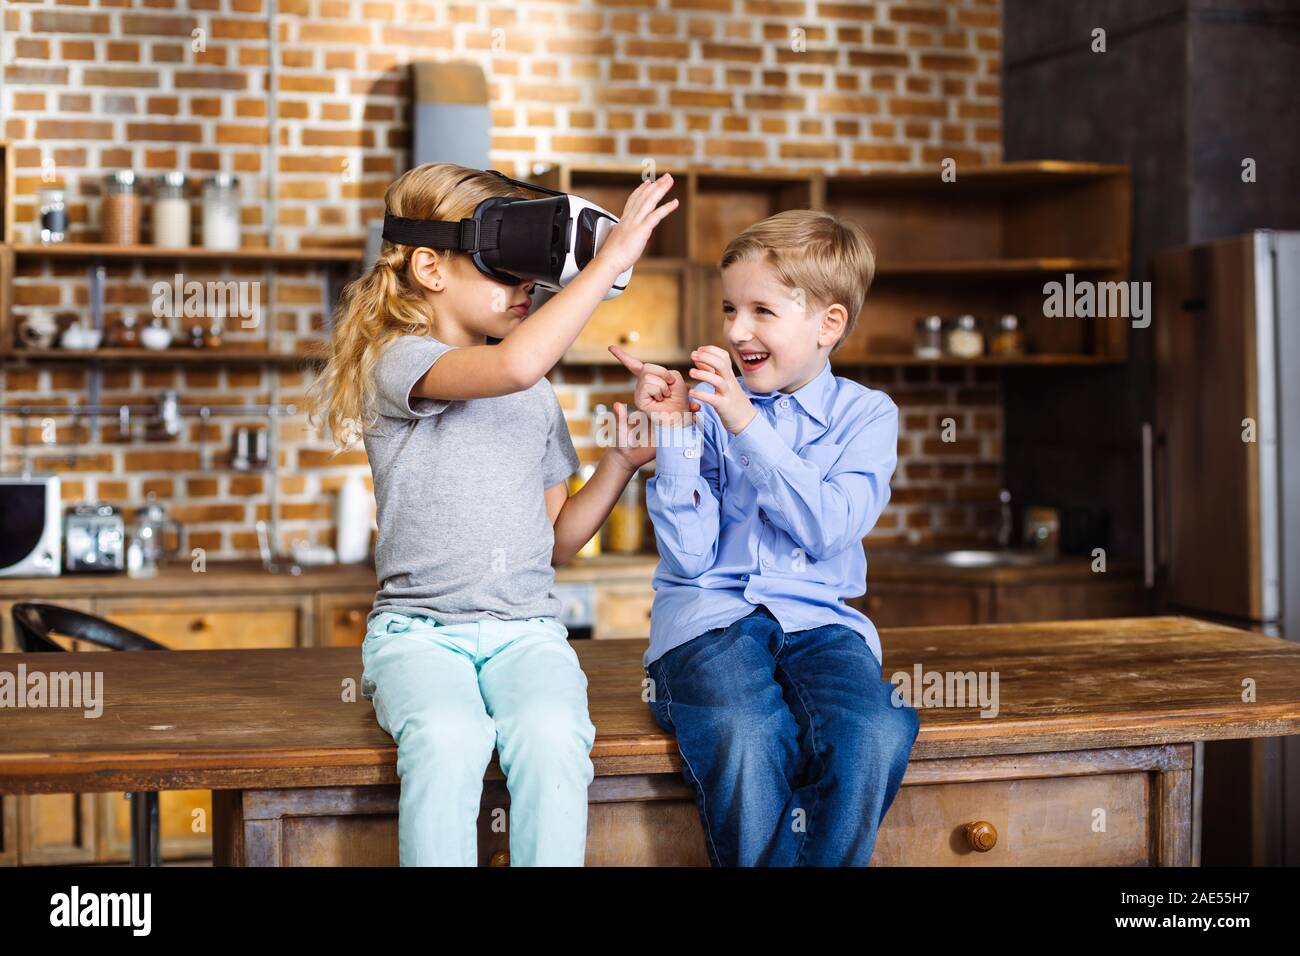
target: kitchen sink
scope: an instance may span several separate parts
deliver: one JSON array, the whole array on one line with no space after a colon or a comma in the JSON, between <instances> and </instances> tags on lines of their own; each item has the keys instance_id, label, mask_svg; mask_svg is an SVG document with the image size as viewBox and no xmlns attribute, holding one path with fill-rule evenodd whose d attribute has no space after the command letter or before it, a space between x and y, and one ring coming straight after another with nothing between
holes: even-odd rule
<instances>
[{"instance_id":1,"label":"kitchen sink","mask_svg":"<svg viewBox=\"0 0 1300 956\"><path fill-rule=\"evenodd\" d=\"M1027 549L954 549L944 550L900 549L891 548L867 551L869 558L873 555L883 558L913 562L921 564L940 565L957 568L980 568L1037 566L1054 560L1050 554Z\"/></svg>"}]
</instances>

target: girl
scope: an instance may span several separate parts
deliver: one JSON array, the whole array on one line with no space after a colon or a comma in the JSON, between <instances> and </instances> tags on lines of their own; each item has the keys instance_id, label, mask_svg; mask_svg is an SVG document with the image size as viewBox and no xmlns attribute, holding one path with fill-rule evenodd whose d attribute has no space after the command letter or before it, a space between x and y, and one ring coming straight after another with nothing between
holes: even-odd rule
<instances>
[{"instance_id":1,"label":"girl","mask_svg":"<svg viewBox=\"0 0 1300 956\"><path fill-rule=\"evenodd\" d=\"M606 450L592 478L570 498L564 481L579 465L556 395L545 376L572 344L614 281L639 259L655 226L677 206L677 199L658 206L673 181L665 176L637 187L596 258L529 319L531 282L506 285L482 275L465 254L384 242L373 268L346 288L332 335L331 354L316 388L315 411L325 408L334 440L345 447L361 432L372 472L377 508L376 570L380 585L362 646L364 695L373 701L377 721L398 745L400 865L475 865L482 782L495 745L510 793L509 852L514 865L582 865L594 729L588 717L585 677L558 616L553 567L567 562L596 533L637 468L655 457L652 447L626 447L626 405L614 405L619 442ZM486 173L450 164L425 164L402 175L385 192L386 213L402 217L458 222L489 196L535 197Z\"/></svg>"}]
</instances>

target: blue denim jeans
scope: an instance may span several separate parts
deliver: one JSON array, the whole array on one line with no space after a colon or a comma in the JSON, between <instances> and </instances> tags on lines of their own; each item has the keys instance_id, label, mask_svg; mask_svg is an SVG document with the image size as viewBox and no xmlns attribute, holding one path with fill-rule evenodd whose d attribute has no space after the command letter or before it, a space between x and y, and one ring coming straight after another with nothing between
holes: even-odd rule
<instances>
[{"instance_id":1,"label":"blue denim jeans","mask_svg":"<svg viewBox=\"0 0 1300 956\"><path fill-rule=\"evenodd\" d=\"M465 624L439 624L428 616L385 611L373 617L363 644L362 695L372 700L377 721L396 741L399 779L399 861L402 866L473 866L477 864L477 828L484 776L495 746L510 794L509 837L511 865L583 866L587 832L588 788L594 776L590 753L596 732L588 716L587 681L563 624L554 618L501 621L489 618Z\"/></svg>"},{"instance_id":2,"label":"blue denim jeans","mask_svg":"<svg viewBox=\"0 0 1300 956\"><path fill-rule=\"evenodd\" d=\"M765 605L727 627L713 629L665 653L646 669L652 681L650 708L658 725L676 735L684 777L695 793L710 859L714 866L866 866L872 852L878 828L899 789L919 727L918 711L895 700L893 685L881 679L881 666L860 635L839 624L786 633Z\"/></svg>"}]
</instances>

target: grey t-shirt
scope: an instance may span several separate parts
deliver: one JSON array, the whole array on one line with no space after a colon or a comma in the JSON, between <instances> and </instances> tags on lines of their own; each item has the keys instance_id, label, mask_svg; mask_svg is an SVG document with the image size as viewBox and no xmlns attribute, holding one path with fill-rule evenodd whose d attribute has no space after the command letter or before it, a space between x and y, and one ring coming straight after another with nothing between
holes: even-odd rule
<instances>
[{"instance_id":1,"label":"grey t-shirt","mask_svg":"<svg viewBox=\"0 0 1300 956\"><path fill-rule=\"evenodd\" d=\"M372 472L377 507L376 571L380 587L367 623L384 610L416 609L440 623L465 623L488 618L512 620L559 615L562 603L553 593L553 527L546 512L543 491L577 471L580 463L551 382L544 378L525 391L489 398L449 401L410 396L411 388L451 346L430 337L406 334L393 340L381 353L374 372L374 399L379 421L362 435Z\"/></svg>"}]
</instances>

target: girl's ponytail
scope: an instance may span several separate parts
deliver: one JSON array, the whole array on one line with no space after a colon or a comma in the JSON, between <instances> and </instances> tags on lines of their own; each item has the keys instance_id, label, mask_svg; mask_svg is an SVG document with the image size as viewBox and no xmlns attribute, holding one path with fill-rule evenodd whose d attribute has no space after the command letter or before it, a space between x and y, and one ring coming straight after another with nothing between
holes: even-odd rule
<instances>
[{"instance_id":1,"label":"girl's ponytail","mask_svg":"<svg viewBox=\"0 0 1300 956\"><path fill-rule=\"evenodd\" d=\"M408 279L408 269L413 248L384 240L373 267L346 286L335 314L330 340L315 352L325 363L308 393L308 422L319 429L322 413L334 443L335 456L356 442L377 418L373 410L373 370L380 354L392 339L405 334L432 335L434 313L422 290ZM469 216L482 200L495 196L527 196L522 191L483 171L446 163L431 163L412 169L390 185L385 195L385 212L397 216L455 221Z\"/></svg>"}]
</instances>

